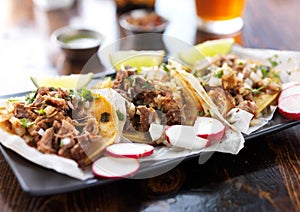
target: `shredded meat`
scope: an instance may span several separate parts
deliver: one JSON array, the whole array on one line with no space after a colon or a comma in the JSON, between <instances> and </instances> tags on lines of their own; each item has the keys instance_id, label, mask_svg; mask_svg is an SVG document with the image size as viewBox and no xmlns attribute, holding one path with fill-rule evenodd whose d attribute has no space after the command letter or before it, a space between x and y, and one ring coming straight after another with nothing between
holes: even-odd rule
<instances>
[{"instance_id":1,"label":"shredded meat","mask_svg":"<svg viewBox=\"0 0 300 212\"><path fill-rule=\"evenodd\" d=\"M13 114L19 122L23 121L23 132L21 136L26 140L27 144L38 149L42 153L54 154L75 160L81 168L84 168L86 160L88 162L88 156L82 148L81 143L83 143L88 149L92 141L101 141L101 137L98 125L96 119L88 111L85 107L85 102L75 96L70 96L67 90L41 87L30 98L28 103L18 102L13 102Z\"/></svg>"},{"instance_id":2,"label":"shredded meat","mask_svg":"<svg viewBox=\"0 0 300 212\"><path fill-rule=\"evenodd\" d=\"M151 108L147 108L146 106L138 106L136 107L137 111L137 114L133 117L132 122L133 120L133 126L134 126L136 130L144 132L148 131L149 127L150 127L150 123L153 121L155 110Z\"/></svg>"},{"instance_id":3,"label":"shredded meat","mask_svg":"<svg viewBox=\"0 0 300 212\"><path fill-rule=\"evenodd\" d=\"M144 90L144 91L135 96L134 100L133 98L133 102L137 107L137 108L140 114L141 112L141 107L145 113L147 113L146 112L145 108L149 108L148 111L160 111L159 115L162 122L159 124L165 124L169 125L180 124L182 123L182 108L180 108L178 104L170 94L166 92L162 91ZM152 115L151 118L145 119L144 116L147 118L149 114L145 115L140 118L144 119L140 122L146 121L148 127L144 126L142 129L146 131L149 128L150 124L153 120L153 114L149 113Z\"/></svg>"},{"instance_id":4,"label":"shredded meat","mask_svg":"<svg viewBox=\"0 0 300 212\"><path fill-rule=\"evenodd\" d=\"M204 81L205 87L213 101L218 107L221 113L224 115L233 107L237 107L245 110L251 113L256 117L258 115L258 111L265 108L257 108L255 105L256 97L265 94L263 93L274 95L279 93L281 89L281 85L280 80L276 80L276 72L273 71L271 66L262 65L250 60L246 60L239 58L233 54L223 56L219 55L213 58L212 62L203 67L199 66L199 71L196 66L194 73L196 77L200 77ZM219 86L222 87L225 91L220 90Z\"/></svg>"},{"instance_id":5,"label":"shredded meat","mask_svg":"<svg viewBox=\"0 0 300 212\"><path fill-rule=\"evenodd\" d=\"M208 94L217 107L221 114L224 116L235 106L234 101L234 100L230 94L226 91L223 89L219 87L215 88L217 89L213 89L208 92Z\"/></svg>"},{"instance_id":6,"label":"shredded meat","mask_svg":"<svg viewBox=\"0 0 300 212\"><path fill-rule=\"evenodd\" d=\"M258 109L254 101L245 100L240 102L239 103L237 106L237 107L246 111L254 115L254 118L257 114L257 111Z\"/></svg>"},{"instance_id":7,"label":"shredded meat","mask_svg":"<svg viewBox=\"0 0 300 212\"><path fill-rule=\"evenodd\" d=\"M73 124L66 120L62 120L61 127L59 128L57 133L56 136L60 138L64 138L73 136L77 134L76 130Z\"/></svg>"},{"instance_id":8,"label":"shredded meat","mask_svg":"<svg viewBox=\"0 0 300 212\"><path fill-rule=\"evenodd\" d=\"M52 142L54 138L54 129L52 128L48 128L45 132L44 136L42 137L40 141L37 142L37 148L40 152L54 154L56 153L56 151L52 146Z\"/></svg>"}]
</instances>

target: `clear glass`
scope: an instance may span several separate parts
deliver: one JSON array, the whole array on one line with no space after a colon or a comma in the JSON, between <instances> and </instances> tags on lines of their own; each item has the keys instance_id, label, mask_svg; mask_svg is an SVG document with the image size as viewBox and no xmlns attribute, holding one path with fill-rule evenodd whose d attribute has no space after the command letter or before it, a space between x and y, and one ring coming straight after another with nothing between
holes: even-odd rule
<instances>
[{"instance_id":1,"label":"clear glass","mask_svg":"<svg viewBox=\"0 0 300 212\"><path fill-rule=\"evenodd\" d=\"M232 34L239 31L243 28L243 21L242 17L246 3L246 0L195 0L196 9L198 20L198 28L203 31L215 34Z\"/></svg>"}]
</instances>

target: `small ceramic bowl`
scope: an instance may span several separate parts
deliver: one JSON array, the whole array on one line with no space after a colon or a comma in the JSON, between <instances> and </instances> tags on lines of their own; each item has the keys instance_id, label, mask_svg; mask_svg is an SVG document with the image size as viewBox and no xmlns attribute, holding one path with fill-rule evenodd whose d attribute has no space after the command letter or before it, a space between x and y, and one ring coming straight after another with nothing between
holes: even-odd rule
<instances>
[{"instance_id":1,"label":"small ceramic bowl","mask_svg":"<svg viewBox=\"0 0 300 212\"><path fill-rule=\"evenodd\" d=\"M136 9L122 15L119 20L119 23L122 28L125 29L128 34L150 33L163 33L165 30L168 24L168 20L155 12L156 11L144 9Z\"/></svg>"},{"instance_id":2,"label":"small ceramic bowl","mask_svg":"<svg viewBox=\"0 0 300 212\"><path fill-rule=\"evenodd\" d=\"M64 63L68 64L69 71L63 70L64 73L69 72L79 72L85 63L95 54L96 54L100 47L104 37L101 33L90 29L74 28L68 26L58 29L51 34L51 40L58 45L58 46L62 51L64 58Z\"/></svg>"}]
</instances>

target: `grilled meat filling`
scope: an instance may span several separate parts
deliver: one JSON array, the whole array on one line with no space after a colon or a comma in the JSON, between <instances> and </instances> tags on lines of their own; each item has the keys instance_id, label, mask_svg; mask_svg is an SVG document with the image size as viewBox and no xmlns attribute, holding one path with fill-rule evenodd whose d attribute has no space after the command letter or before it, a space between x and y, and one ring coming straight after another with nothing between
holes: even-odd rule
<instances>
[{"instance_id":1,"label":"grilled meat filling","mask_svg":"<svg viewBox=\"0 0 300 212\"><path fill-rule=\"evenodd\" d=\"M6 119L5 124L10 129L11 133L19 135L31 146L37 148L40 152L45 153L56 154L60 156L75 160L81 168L84 168L88 157L82 147L81 143L83 142L87 144L100 139L98 122L94 116L88 111L89 102L81 96L74 95L74 91L69 90L41 87L34 93L30 94L26 97L27 103L21 102L9 102L7 108L11 108L11 117ZM106 121L110 114L106 114L102 121Z\"/></svg>"}]
</instances>

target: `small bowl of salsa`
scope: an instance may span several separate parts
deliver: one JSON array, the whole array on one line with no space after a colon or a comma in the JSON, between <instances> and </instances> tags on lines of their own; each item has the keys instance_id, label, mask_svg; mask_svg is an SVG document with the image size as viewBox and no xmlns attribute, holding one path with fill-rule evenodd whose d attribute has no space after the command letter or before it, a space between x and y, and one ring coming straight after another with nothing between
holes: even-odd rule
<instances>
[{"instance_id":1,"label":"small bowl of salsa","mask_svg":"<svg viewBox=\"0 0 300 212\"><path fill-rule=\"evenodd\" d=\"M94 30L81 28L75 28L68 26L58 29L51 34L51 40L58 45L63 54L64 58L64 66L71 70L63 70L64 73L69 72L74 72L75 68L78 73L85 63L98 52L104 37L101 33ZM67 69L63 68L61 69Z\"/></svg>"},{"instance_id":2,"label":"small bowl of salsa","mask_svg":"<svg viewBox=\"0 0 300 212\"><path fill-rule=\"evenodd\" d=\"M154 11L153 10L141 9L136 9L122 15L119 20L120 26L124 29L125 29L128 34L149 33L163 33L165 30L168 24L168 20Z\"/></svg>"}]
</instances>

